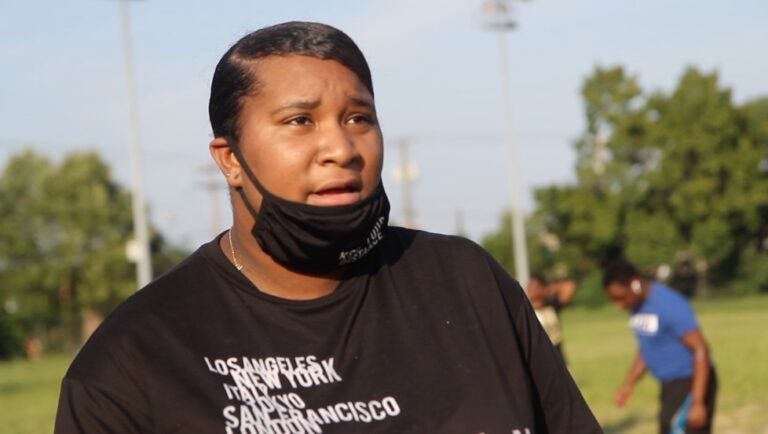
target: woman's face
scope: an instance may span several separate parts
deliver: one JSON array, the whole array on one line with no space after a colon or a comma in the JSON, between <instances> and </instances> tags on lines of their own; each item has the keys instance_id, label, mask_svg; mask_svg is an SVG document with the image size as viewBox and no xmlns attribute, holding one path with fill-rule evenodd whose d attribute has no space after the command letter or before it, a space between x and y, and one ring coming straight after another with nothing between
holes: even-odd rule
<instances>
[{"instance_id":1,"label":"woman's face","mask_svg":"<svg viewBox=\"0 0 768 434\"><path fill-rule=\"evenodd\" d=\"M245 98L240 115L240 145L246 161L261 184L272 194L287 200L320 206L346 205L357 202L370 195L380 182L383 157L382 134L377 120L373 97L353 72L338 62L298 55L268 57L257 61L255 68L259 82L256 94ZM250 181L242 183L248 195L260 206L261 196Z\"/></svg>"}]
</instances>

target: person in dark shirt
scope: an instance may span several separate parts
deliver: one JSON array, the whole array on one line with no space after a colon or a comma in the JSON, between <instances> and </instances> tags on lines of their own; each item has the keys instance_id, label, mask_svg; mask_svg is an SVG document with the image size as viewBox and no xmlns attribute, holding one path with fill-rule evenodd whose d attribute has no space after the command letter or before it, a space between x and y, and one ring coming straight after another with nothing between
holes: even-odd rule
<instances>
[{"instance_id":1,"label":"person in dark shirt","mask_svg":"<svg viewBox=\"0 0 768 434\"><path fill-rule=\"evenodd\" d=\"M702 434L711 433L717 386L717 380L707 343L690 304L680 293L660 283L643 276L634 265L623 259L614 262L606 268L603 279L603 286L607 296L620 308L631 312L630 325L637 339L639 350L624 381L615 394L615 402L623 408L633 392L636 383L647 370L661 382L661 409L659 415L659 434Z\"/></svg>"},{"instance_id":2,"label":"person in dark shirt","mask_svg":"<svg viewBox=\"0 0 768 434\"><path fill-rule=\"evenodd\" d=\"M563 347L562 325L560 319L560 311L571 302L576 290L576 283L572 280L566 279L549 283L544 275L537 273L533 273L530 277L526 288L526 292L535 312L537 317L552 343L565 361L565 355Z\"/></svg>"},{"instance_id":3,"label":"person in dark shirt","mask_svg":"<svg viewBox=\"0 0 768 434\"><path fill-rule=\"evenodd\" d=\"M597 433L602 431L536 318L520 287L479 245L465 239L388 226L389 203L382 183L383 142L368 64L354 42L340 30L320 23L288 22L258 30L243 37L226 52L213 72L209 110L214 137L209 148L231 191L233 226L123 303L104 322L79 353L63 379L55 433L249 433L484 433L488 434Z\"/></svg>"}]
</instances>

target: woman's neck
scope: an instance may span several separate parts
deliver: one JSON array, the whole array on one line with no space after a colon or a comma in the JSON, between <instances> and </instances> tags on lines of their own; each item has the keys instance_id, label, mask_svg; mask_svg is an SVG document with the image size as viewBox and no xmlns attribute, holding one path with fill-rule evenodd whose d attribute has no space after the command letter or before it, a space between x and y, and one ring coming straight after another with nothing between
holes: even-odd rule
<instances>
[{"instance_id":1,"label":"woman's neck","mask_svg":"<svg viewBox=\"0 0 768 434\"><path fill-rule=\"evenodd\" d=\"M275 261L272 257L262 250L257 241L250 235L249 231L244 231L241 226L235 225L229 234L221 238L220 247L225 255L256 288L265 293L281 298L292 300L310 300L325 296L333 292L341 281L342 271L322 275L313 275L296 272Z\"/></svg>"}]
</instances>

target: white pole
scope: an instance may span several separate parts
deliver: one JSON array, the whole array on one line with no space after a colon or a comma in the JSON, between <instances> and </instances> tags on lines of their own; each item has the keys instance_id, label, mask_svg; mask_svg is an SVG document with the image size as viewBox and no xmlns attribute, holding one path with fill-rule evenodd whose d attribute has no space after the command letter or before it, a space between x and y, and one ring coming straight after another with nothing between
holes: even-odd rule
<instances>
[{"instance_id":1,"label":"white pole","mask_svg":"<svg viewBox=\"0 0 768 434\"><path fill-rule=\"evenodd\" d=\"M135 99L135 93L131 35L129 9L128 0L119 0L123 39L124 64L127 87L127 98L129 121L132 204L134 232L136 246L137 282L137 289L144 287L152 279L152 269L149 245L147 214L143 189L138 120L138 114Z\"/></svg>"},{"instance_id":2,"label":"white pole","mask_svg":"<svg viewBox=\"0 0 768 434\"><path fill-rule=\"evenodd\" d=\"M504 123L506 140L508 149L510 194L510 205L512 241L512 253L514 260L516 278L525 289L530 276L524 221L524 213L522 208L520 192L521 188L520 174L517 163L515 148L510 86L506 38L506 32L514 28L516 24L512 12L509 0L486 0L483 6L487 18L486 27L498 32L499 63L501 79L501 88L504 106Z\"/></svg>"},{"instance_id":3,"label":"white pole","mask_svg":"<svg viewBox=\"0 0 768 434\"><path fill-rule=\"evenodd\" d=\"M522 209L520 195L521 184L516 155L516 148L514 140L514 134L507 53L506 32L498 31L498 40L502 91L504 102L505 125L506 139L508 144L510 183L510 207L512 226L513 252L516 276L521 285L525 288L530 276L524 224L524 213Z\"/></svg>"},{"instance_id":4,"label":"white pole","mask_svg":"<svg viewBox=\"0 0 768 434\"><path fill-rule=\"evenodd\" d=\"M408 157L408 151L409 141L405 138L400 138L399 145L400 169L402 172L402 194L404 225L407 228L415 228L415 214L412 199L412 182L414 181L415 175L413 172L413 168Z\"/></svg>"}]
</instances>

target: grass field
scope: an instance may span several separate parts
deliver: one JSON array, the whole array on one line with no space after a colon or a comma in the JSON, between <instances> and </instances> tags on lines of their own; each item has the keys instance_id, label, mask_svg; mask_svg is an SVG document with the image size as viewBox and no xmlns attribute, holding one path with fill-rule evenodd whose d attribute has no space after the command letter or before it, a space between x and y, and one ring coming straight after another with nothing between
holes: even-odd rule
<instances>
[{"instance_id":1,"label":"grass field","mask_svg":"<svg viewBox=\"0 0 768 434\"><path fill-rule=\"evenodd\" d=\"M60 381L71 359L71 356L57 355L48 357L35 361L18 360L0 363L0 434L47 434L52 432Z\"/></svg>"},{"instance_id":2,"label":"grass field","mask_svg":"<svg viewBox=\"0 0 768 434\"><path fill-rule=\"evenodd\" d=\"M768 434L768 296L728 300L705 301L695 305L706 336L710 342L717 366L720 383L715 432L719 434ZM635 350L634 340L627 326L626 314L609 307L595 310L573 308L564 312L565 348L571 370L587 400L607 433L646 434L656 432L656 421L658 385L649 377L640 382L627 408L619 409L612 404L613 392L622 380ZM70 356L56 355L32 362L23 360L0 363L0 434L39 434L52 432L53 422L60 380L70 360Z\"/></svg>"}]
</instances>

